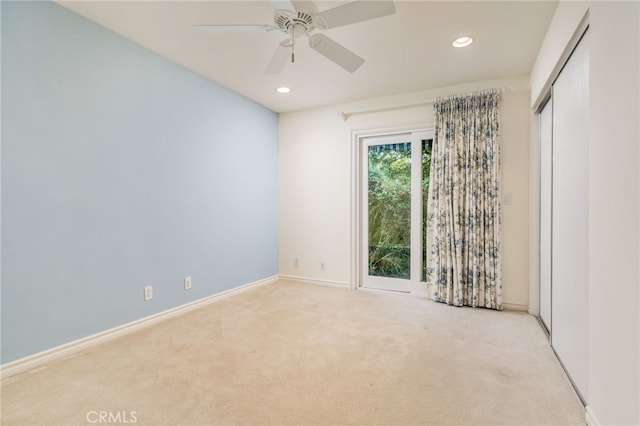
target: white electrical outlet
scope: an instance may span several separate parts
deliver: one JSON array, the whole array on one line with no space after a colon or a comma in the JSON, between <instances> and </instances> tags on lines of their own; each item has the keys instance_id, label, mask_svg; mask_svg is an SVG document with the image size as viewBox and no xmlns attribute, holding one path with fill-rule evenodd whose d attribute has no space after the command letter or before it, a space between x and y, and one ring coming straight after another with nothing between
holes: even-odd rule
<instances>
[{"instance_id":1,"label":"white electrical outlet","mask_svg":"<svg viewBox=\"0 0 640 426\"><path fill-rule=\"evenodd\" d=\"M184 278L184 289L187 290L191 289L192 287L192 280L191 276L189 276Z\"/></svg>"},{"instance_id":2,"label":"white electrical outlet","mask_svg":"<svg viewBox=\"0 0 640 426\"><path fill-rule=\"evenodd\" d=\"M144 301L147 301L152 299L153 295L152 286L146 286L144 289Z\"/></svg>"},{"instance_id":3,"label":"white electrical outlet","mask_svg":"<svg viewBox=\"0 0 640 426\"><path fill-rule=\"evenodd\" d=\"M293 261L293 266L294 268L298 268L299 266L299 258L294 258Z\"/></svg>"},{"instance_id":4,"label":"white electrical outlet","mask_svg":"<svg viewBox=\"0 0 640 426\"><path fill-rule=\"evenodd\" d=\"M325 269L326 271L326 264L325 262L321 262L320 265L320 270L324 271Z\"/></svg>"}]
</instances>

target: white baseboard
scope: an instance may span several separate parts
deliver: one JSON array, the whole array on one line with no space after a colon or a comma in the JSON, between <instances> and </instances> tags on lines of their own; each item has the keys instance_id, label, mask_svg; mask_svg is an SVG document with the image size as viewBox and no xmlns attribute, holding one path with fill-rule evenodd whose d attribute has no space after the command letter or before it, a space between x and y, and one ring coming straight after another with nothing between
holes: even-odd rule
<instances>
[{"instance_id":1,"label":"white baseboard","mask_svg":"<svg viewBox=\"0 0 640 426\"><path fill-rule=\"evenodd\" d=\"M295 281L303 283L313 284L343 288L350 288L349 282L331 281L291 275L279 275L280 279ZM421 282L420 285L412 285L410 294L414 296L427 299L432 300L431 293ZM503 309L529 312L529 305L505 302L503 305ZM366 290L366 288L358 288L361 289Z\"/></svg>"},{"instance_id":2,"label":"white baseboard","mask_svg":"<svg viewBox=\"0 0 640 426\"><path fill-rule=\"evenodd\" d=\"M523 311L529 313L529 306L524 304L507 302L503 302L502 307L503 305L503 309L510 310Z\"/></svg>"},{"instance_id":3,"label":"white baseboard","mask_svg":"<svg viewBox=\"0 0 640 426\"><path fill-rule=\"evenodd\" d=\"M254 288L273 283L278 280L278 275L249 283L164 311L102 332L26 357L8 363L0 366L0 377L3 379L14 375L43 365L50 362L79 352L102 343L147 327L205 306L244 292Z\"/></svg>"},{"instance_id":4,"label":"white baseboard","mask_svg":"<svg viewBox=\"0 0 640 426\"><path fill-rule=\"evenodd\" d=\"M588 405L584 408L586 408L585 417L585 419L587 426L599 426L600 424L597 420L594 413L593 412L590 407Z\"/></svg>"},{"instance_id":5,"label":"white baseboard","mask_svg":"<svg viewBox=\"0 0 640 426\"><path fill-rule=\"evenodd\" d=\"M288 280L300 282L304 283L322 285L343 288L349 288L350 286L348 282L332 281L327 280L323 280L312 278L303 277L288 275L280 275L279 278L284 280Z\"/></svg>"}]
</instances>

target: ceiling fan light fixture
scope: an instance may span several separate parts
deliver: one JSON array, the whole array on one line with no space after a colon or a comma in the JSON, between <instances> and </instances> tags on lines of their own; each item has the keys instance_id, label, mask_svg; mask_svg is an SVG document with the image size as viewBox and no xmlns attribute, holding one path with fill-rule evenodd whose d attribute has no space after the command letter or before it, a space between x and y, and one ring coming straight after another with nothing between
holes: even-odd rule
<instances>
[{"instance_id":1,"label":"ceiling fan light fixture","mask_svg":"<svg viewBox=\"0 0 640 426\"><path fill-rule=\"evenodd\" d=\"M285 94L290 93L291 89L289 87L283 86L279 86L281 87L276 88L276 91L281 94Z\"/></svg>"},{"instance_id":2,"label":"ceiling fan light fixture","mask_svg":"<svg viewBox=\"0 0 640 426\"><path fill-rule=\"evenodd\" d=\"M461 36L452 41L452 46L458 48L466 47L472 44L474 41L473 37L469 36Z\"/></svg>"}]
</instances>

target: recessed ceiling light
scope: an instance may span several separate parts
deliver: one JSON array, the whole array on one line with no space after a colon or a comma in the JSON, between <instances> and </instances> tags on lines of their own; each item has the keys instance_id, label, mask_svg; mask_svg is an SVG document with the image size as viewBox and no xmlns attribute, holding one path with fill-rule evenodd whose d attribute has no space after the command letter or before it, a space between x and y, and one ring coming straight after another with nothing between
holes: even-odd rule
<instances>
[{"instance_id":1,"label":"recessed ceiling light","mask_svg":"<svg viewBox=\"0 0 640 426\"><path fill-rule=\"evenodd\" d=\"M285 94L289 93L291 90L290 88L285 86L280 86L282 87L278 87L276 90L278 93Z\"/></svg>"},{"instance_id":2,"label":"recessed ceiling light","mask_svg":"<svg viewBox=\"0 0 640 426\"><path fill-rule=\"evenodd\" d=\"M472 37L468 36L463 36L456 38L452 43L453 46L459 48L468 46L472 44L474 40Z\"/></svg>"}]
</instances>

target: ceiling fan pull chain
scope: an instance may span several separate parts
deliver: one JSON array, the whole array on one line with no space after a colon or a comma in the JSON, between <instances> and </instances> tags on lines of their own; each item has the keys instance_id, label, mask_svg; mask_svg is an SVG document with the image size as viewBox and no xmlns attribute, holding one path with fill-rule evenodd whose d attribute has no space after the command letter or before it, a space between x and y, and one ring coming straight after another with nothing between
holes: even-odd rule
<instances>
[{"instance_id":1,"label":"ceiling fan pull chain","mask_svg":"<svg viewBox=\"0 0 640 426\"><path fill-rule=\"evenodd\" d=\"M292 46L291 55L291 63L294 63L295 61L295 56L294 52L295 44L295 37L293 31L292 34L292 39L291 48Z\"/></svg>"}]
</instances>

